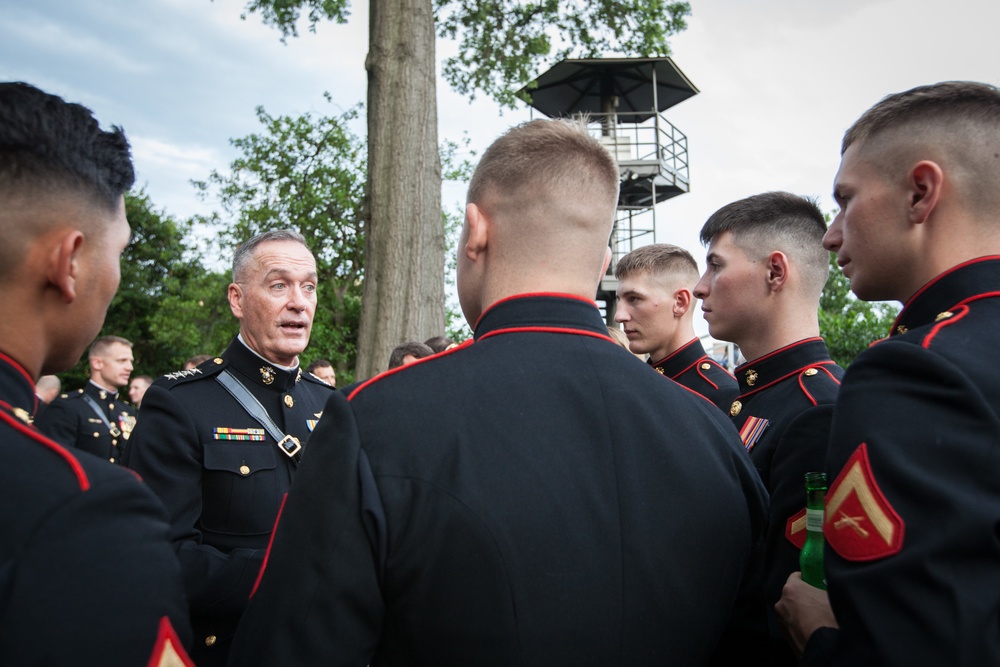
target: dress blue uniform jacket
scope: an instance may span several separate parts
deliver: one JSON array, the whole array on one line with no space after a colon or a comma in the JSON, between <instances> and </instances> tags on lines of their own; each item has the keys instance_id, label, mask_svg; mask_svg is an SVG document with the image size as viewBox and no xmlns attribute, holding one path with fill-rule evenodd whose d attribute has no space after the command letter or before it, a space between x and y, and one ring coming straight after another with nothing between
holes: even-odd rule
<instances>
[{"instance_id":1,"label":"dress blue uniform jacket","mask_svg":"<svg viewBox=\"0 0 1000 667\"><path fill-rule=\"evenodd\" d=\"M771 623L773 663L778 664L794 664L794 656L771 610L780 597L782 587L790 574L799 570L799 555L805 536L805 472L824 471L833 406L844 371L832 361L822 338L810 338L792 344L740 366L734 372L740 386L740 395L730 408L730 415L770 496L769 524L765 552L765 591Z\"/></svg>"},{"instance_id":2,"label":"dress blue uniform jacket","mask_svg":"<svg viewBox=\"0 0 1000 667\"><path fill-rule=\"evenodd\" d=\"M192 656L198 665L224 664L229 643L258 573L283 496L287 491L298 463L284 454L271 436L215 378L226 369L248 389L284 433L297 437L305 445L333 388L299 369L289 372L273 366L249 350L243 343L236 339L221 356L205 362L196 369L162 376L146 391L125 464L139 473L166 506L172 527L172 538L182 564L195 634Z\"/></svg>"},{"instance_id":3,"label":"dress blue uniform jacket","mask_svg":"<svg viewBox=\"0 0 1000 667\"><path fill-rule=\"evenodd\" d=\"M169 529L162 505L134 474L84 452L64 448L28 424L35 402L34 383L15 361L0 354L0 608L0 665L157 665L165 655L184 653L180 645L190 641L190 628L179 563L169 541Z\"/></svg>"},{"instance_id":4,"label":"dress blue uniform jacket","mask_svg":"<svg viewBox=\"0 0 1000 667\"><path fill-rule=\"evenodd\" d=\"M766 640L766 625L753 556L765 528L766 494L730 422L709 401L648 371L641 361L612 341L594 303L573 296L539 294L504 299L486 310L475 327L474 342L383 374L355 389L349 400L339 393L329 401L280 518L264 574L237 635L231 664L359 665L684 665L752 663Z\"/></svg>"},{"instance_id":5,"label":"dress blue uniform jacket","mask_svg":"<svg viewBox=\"0 0 1000 667\"><path fill-rule=\"evenodd\" d=\"M825 559L830 601L842 630L820 629L806 647L806 663L860 666L927 665L971 666L1000 664L1000 378L1000 257L987 257L955 267L925 286L905 305L888 337L860 354L849 368L835 409L827 470L832 483L827 496L824 532L827 540Z\"/></svg>"},{"instance_id":6,"label":"dress blue uniform jacket","mask_svg":"<svg viewBox=\"0 0 1000 667\"><path fill-rule=\"evenodd\" d=\"M698 393L714 403L718 407L728 413L732 403L739 393L739 387L734 377L717 362L706 354L700 341L695 338L663 359L656 361L650 360L650 365L661 374Z\"/></svg>"},{"instance_id":7,"label":"dress blue uniform jacket","mask_svg":"<svg viewBox=\"0 0 1000 667\"><path fill-rule=\"evenodd\" d=\"M107 391L89 380L84 387L76 391L60 395L40 414L36 424L41 431L64 446L86 451L114 463L121 463L135 420L135 409L118 398L117 393ZM104 419L94 411L91 401L104 412Z\"/></svg>"}]
</instances>

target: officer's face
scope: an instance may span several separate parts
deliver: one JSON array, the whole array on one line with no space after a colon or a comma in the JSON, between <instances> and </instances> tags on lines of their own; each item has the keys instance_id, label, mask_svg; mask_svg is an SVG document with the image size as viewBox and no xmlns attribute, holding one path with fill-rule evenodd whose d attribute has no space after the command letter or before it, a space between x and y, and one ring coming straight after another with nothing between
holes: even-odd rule
<instances>
[{"instance_id":1,"label":"officer's face","mask_svg":"<svg viewBox=\"0 0 1000 667\"><path fill-rule=\"evenodd\" d=\"M618 303L615 314L615 321L620 324L629 341L629 350L636 354L649 354L652 361L658 361L669 354L669 344L676 330L679 320L674 313L675 296L676 290L671 290L670 280L663 276L655 276L644 272L628 276L619 281L617 293Z\"/></svg>"},{"instance_id":2,"label":"officer's face","mask_svg":"<svg viewBox=\"0 0 1000 667\"><path fill-rule=\"evenodd\" d=\"M145 380L137 379L130 383L128 391L130 401L137 406L140 404L143 396L149 386Z\"/></svg>"},{"instance_id":3,"label":"officer's face","mask_svg":"<svg viewBox=\"0 0 1000 667\"><path fill-rule=\"evenodd\" d=\"M248 346L264 358L280 366L292 366L309 341L316 304L317 271L314 258L306 247L294 241L268 241L257 246L242 283L232 283L229 288L229 299L232 311L240 321L240 332Z\"/></svg>"},{"instance_id":4,"label":"officer's face","mask_svg":"<svg viewBox=\"0 0 1000 667\"><path fill-rule=\"evenodd\" d=\"M336 385L335 369L331 366L320 366L313 370L312 372L316 377L333 386Z\"/></svg>"},{"instance_id":5,"label":"officer's face","mask_svg":"<svg viewBox=\"0 0 1000 667\"><path fill-rule=\"evenodd\" d=\"M720 340L741 343L745 336L757 327L761 310L768 293L767 287L766 262L752 259L733 241L731 232L723 232L712 239L708 249L706 270L695 287L694 296L702 300L702 310L711 335Z\"/></svg>"},{"instance_id":6,"label":"officer's face","mask_svg":"<svg viewBox=\"0 0 1000 667\"><path fill-rule=\"evenodd\" d=\"M93 359L92 364L98 375L98 383L109 388L116 388L128 385L130 376L133 369L133 354L130 347L121 343L113 343L106 348L102 355Z\"/></svg>"},{"instance_id":7,"label":"officer's face","mask_svg":"<svg viewBox=\"0 0 1000 667\"><path fill-rule=\"evenodd\" d=\"M859 298L867 300L907 300L914 290L909 277L913 263L907 259L907 194L901 177L898 182L893 182L879 169L864 157L859 146L852 144L844 154L834 185L834 196L841 209L825 234L823 241L824 247L837 254L837 261L846 277L850 280L851 289Z\"/></svg>"}]
</instances>

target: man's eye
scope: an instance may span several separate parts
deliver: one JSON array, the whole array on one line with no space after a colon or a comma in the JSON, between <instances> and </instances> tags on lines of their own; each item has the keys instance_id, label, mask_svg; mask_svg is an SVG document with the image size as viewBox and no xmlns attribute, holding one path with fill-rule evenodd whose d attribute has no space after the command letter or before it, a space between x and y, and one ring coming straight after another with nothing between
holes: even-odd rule
<instances>
[{"instance_id":1,"label":"man's eye","mask_svg":"<svg viewBox=\"0 0 1000 667\"><path fill-rule=\"evenodd\" d=\"M316 290L316 285L312 284L305 284L307 285L303 285L303 290L306 292L310 293L314 293Z\"/></svg>"},{"instance_id":2,"label":"man's eye","mask_svg":"<svg viewBox=\"0 0 1000 667\"><path fill-rule=\"evenodd\" d=\"M271 285L271 289L277 291L284 290L286 286L282 283L276 283Z\"/></svg>"}]
</instances>

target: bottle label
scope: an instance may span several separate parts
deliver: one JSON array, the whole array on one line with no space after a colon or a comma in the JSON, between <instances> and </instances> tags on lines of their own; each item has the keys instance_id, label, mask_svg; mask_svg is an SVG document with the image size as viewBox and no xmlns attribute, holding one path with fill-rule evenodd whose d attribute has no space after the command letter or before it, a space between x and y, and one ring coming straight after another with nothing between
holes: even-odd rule
<instances>
[{"instance_id":1,"label":"bottle label","mask_svg":"<svg viewBox=\"0 0 1000 667\"><path fill-rule=\"evenodd\" d=\"M806 530L812 532L822 532L823 528L824 512L822 509L806 509Z\"/></svg>"}]
</instances>

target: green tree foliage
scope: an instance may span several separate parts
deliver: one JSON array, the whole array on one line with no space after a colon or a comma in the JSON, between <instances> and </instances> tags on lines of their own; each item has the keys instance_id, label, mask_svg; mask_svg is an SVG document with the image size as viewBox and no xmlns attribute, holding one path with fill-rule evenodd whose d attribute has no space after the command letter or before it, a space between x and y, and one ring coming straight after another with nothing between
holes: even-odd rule
<instances>
[{"instance_id":1,"label":"green tree foliage","mask_svg":"<svg viewBox=\"0 0 1000 667\"><path fill-rule=\"evenodd\" d=\"M830 253L830 274L820 300L819 318L820 330L832 357L839 365L845 368L865 349L873 342L888 335L899 309L891 304L858 300L850 291L849 281L843 274L836 262L836 254Z\"/></svg>"},{"instance_id":2,"label":"green tree foliage","mask_svg":"<svg viewBox=\"0 0 1000 667\"><path fill-rule=\"evenodd\" d=\"M228 249L259 233L273 229L292 228L302 233L316 258L319 278L318 304L309 347L302 359L307 363L318 357L332 361L342 382L350 379L355 360L364 264L364 190L366 167L365 145L347 126L358 116L358 107L336 116L272 116L259 106L256 113L263 131L230 141L241 152L226 174L214 170L206 180L194 183L205 197L215 195L229 219L225 223L217 217L212 222L221 229L219 241Z\"/></svg>"}]
</instances>

